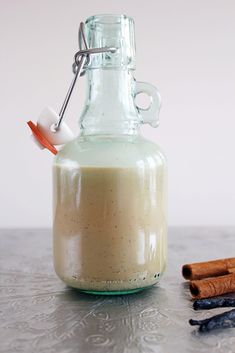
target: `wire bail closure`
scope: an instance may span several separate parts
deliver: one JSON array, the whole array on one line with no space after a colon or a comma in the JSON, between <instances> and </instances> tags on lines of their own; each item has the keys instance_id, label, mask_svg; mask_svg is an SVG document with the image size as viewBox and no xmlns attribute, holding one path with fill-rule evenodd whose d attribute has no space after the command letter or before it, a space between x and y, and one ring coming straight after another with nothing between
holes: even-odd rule
<instances>
[{"instance_id":1,"label":"wire bail closure","mask_svg":"<svg viewBox=\"0 0 235 353\"><path fill-rule=\"evenodd\" d=\"M73 74L74 72L74 77L70 85L64 101L59 114L59 119L58 123L54 125L55 132L59 130L61 124L67 107L75 85L78 77L85 75L84 65L89 65L91 60L90 55L108 52L112 53L116 52L117 48L111 47L89 48L85 35L85 26L83 22L81 22L79 27L78 38L79 51L75 54L74 58L74 62L72 66Z\"/></svg>"}]
</instances>

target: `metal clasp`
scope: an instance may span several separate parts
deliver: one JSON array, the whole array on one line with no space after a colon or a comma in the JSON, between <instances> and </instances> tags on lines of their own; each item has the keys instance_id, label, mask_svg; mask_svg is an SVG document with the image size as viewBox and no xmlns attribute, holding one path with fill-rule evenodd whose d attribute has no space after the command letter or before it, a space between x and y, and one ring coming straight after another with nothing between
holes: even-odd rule
<instances>
[{"instance_id":1,"label":"metal clasp","mask_svg":"<svg viewBox=\"0 0 235 353\"><path fill-rule=\"evenodd\" d=\"M112 53L116 52L117 48L112 47L90 48L88 46L87 40L86 40L84 28L85 26L83 22L81 22L79 28L78 37L79 51L75 54L74 58L74 62L72 66L74 76L67 93L59 114L59 119L58 123L54 127L55 131L59 130L61 124L72 93L76 82L78 77L85 74L84 66L89 65L90 61L90 55L107 52L111 52Z\"/></svg>"}]
</instances>

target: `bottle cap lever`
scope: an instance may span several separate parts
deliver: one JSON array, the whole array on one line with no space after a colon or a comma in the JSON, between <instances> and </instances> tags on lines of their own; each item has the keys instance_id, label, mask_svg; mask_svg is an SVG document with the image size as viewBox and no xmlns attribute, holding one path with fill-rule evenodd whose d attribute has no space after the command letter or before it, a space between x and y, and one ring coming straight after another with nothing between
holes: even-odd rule
<instances>
[{"instance_id":1,"label":"bottle cap lever","mask_svg":"<svg viewBox=\"0 0 235 353\"><path fill-rule=\"evenodd\" d=\"M31 129L34 137L41 146L48 149L56 155L57 151L53 145L61 145L73 139L74 135L66 123L62 123L63 118L74 88L76 82L78 77L83 75L84 73L83 69L85 64L89 64L91 54L94 54L108 52L115 52L117 48L106 47L98 48L89 48L86 39L84 31L84 24L85 23L81 22L79 28L79 51L75 54L73 66L74 77L70 85L64 101L60 111L59 116L52 108L45 108L40 115L36 126L32 121L28 121L28 125ZM83 49L83 44L86 49Z\"/></svg>"}]
</instances>

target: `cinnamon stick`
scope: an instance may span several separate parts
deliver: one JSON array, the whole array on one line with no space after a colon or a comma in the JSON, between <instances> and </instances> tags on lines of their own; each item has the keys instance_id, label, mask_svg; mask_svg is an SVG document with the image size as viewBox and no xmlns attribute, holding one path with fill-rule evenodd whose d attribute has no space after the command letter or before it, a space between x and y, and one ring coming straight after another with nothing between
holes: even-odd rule
<instances>
[{"instance_id":1,"label":"cinnamon stick","mask_svg":"<svg viewBox=\"0 0 235 353\"><path fill-rule=\"evenodd\" d=\"M194 299L199 299L212 297L221 295L227 293L234 292L235 290L235 273L232 273L227 275L210 278L203 279L199 280L192 280L189 285L190 291Z\"/></svg>"},{"instance_id":2,"label":"cinnamon stick","mask_svg":"<svg viewBox=\"0 0 235 353\"><path fill-rule=\"evenodd\" d=\"M221 259L212 261L195 263L189 264L184 265L182 269L182 274L185 279L194 280L211 277L218 276L220 276L235 272L235 258L228 258L226 259Z\"/></svg>"},{"instance_id":3,"label":"cinnamon stick","mask_svg":"<svg viewBox=\"0 0 235 353\"><path fill-rule=\"evenodd\" d=\"M228 272L231 273L235 273L235 268L232 268L228 269Z\"/></svg>"}]
</instances>

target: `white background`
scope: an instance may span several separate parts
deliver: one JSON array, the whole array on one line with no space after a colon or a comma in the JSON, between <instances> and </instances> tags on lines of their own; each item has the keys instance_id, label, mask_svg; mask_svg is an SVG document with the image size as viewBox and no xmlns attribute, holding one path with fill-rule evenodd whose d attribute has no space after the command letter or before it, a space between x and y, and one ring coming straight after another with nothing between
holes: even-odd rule
<instances>
[{"instance_id":1,"label":"white background","mask_svg":"<svg viewBox=\"0 0 235 353\"><path fill-rule=\"evenodd\" d=\"M97 1L61 0L0 0L0 100L1 124L0 128L1 158L0 183L0 227L50 227L52 218L51 205L51 168L53 157L49 152L39 150L30 140L26 121L30 119L35 121L43 107L49 105L58 111L72 77L71 68L74 53L77 49L77 33L79 22L94 14L101 13L124 13L134 18L136 24L137 68L135 76L138 80L150 82L159 87L163 100L163 107L161 113L161 124L158 129L144 128L144 134L162 147L168 157L169 175L169 225L235 225L235 42L235 0L147 0L143 1L131 0L101 0ZM78 132L77 123L84 99L85 82L83 78L76 87L67 115L67 122Z\"/></svg>"}]
</instances>

